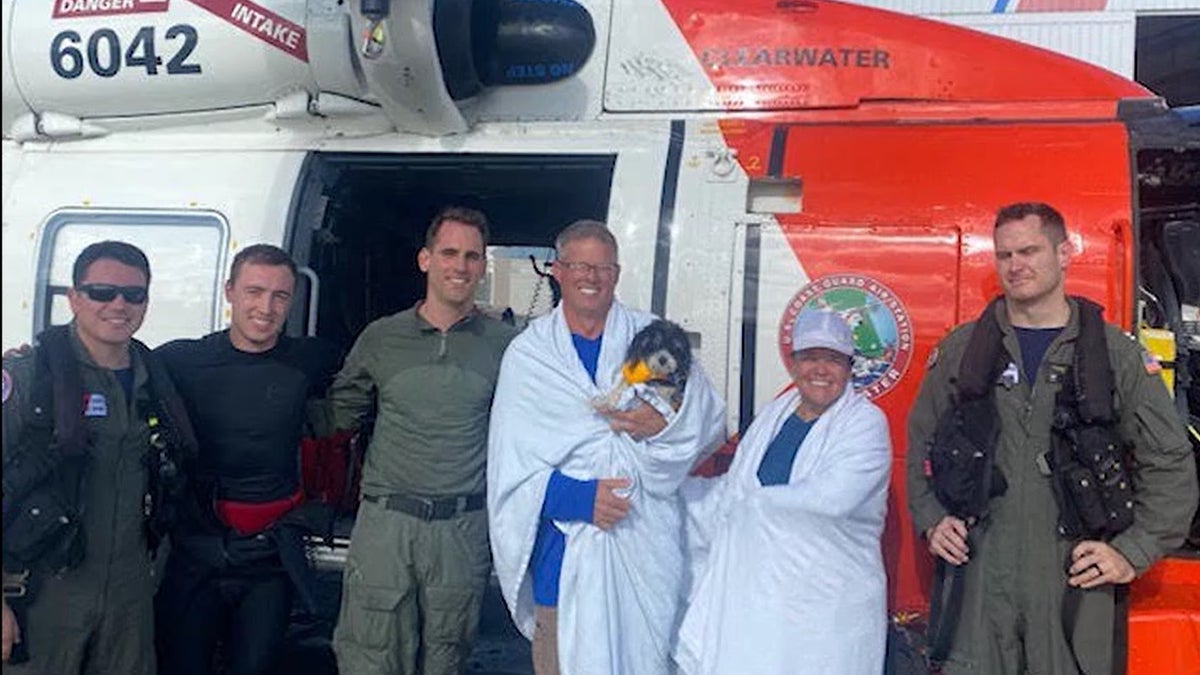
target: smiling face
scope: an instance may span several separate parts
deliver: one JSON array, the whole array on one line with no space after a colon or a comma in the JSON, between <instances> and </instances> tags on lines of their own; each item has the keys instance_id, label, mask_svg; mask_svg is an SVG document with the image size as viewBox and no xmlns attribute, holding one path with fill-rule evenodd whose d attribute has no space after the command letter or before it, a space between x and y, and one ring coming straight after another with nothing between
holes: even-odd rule
<instances>
[{"instance_id":1,"label":"smiling face","mask_svg":"<svg viewBox=\"0 0 1200 675\"><path fill-rule=\"evenodd\" d=\"M112 300L105 302L94 300L84 291L78 289L90 286L110 286L148 288L148 279L142 270L108 258L101 258L89 265L76 288L69 289L67 293L69 304L74 315L77 333L80 339L94 356L101 349L108 350L125 347L142 324L149 301L138 304L128 302L119 292Z\"/></svg>"},{"instance_id":2,"label":"smiling face","mask_svg":"<svg viewBox=\"0 0 1200 675\"><path fill-rule=\"evenodd\" d=\"M1070 245L1067 240L1056 243L1045 232L1039 216L1031 215L1022 219L1007 222L994 229L994 248L997 274L1007 300L1013 304L1031 306L1046 300L1055 300L1063 295L1064 274L1069 261Z\"/></svg>"},{"instance_id":3,"label":"smiling face","mask_svg":"<svg viewBox=\"0 0 1200 675\"><path fill-rule=\"evenodd\" d=\"M843 393L849 381L851 373L850 357L834 350L823 348L811 348L794 353L789 360L788 370L801 396L801 401L797 411L804 420L814 419L830 407Z\"/></svg>"},{"instance_id":4,"label":"smiling face","mask_svg":"<svg viewBox=\"0 0 1200 675\"><path fill-rule=\"evenodd\" d=\"M559 259L554 265L552 271L561 288L563 309L570 316L586 317L602 322L614 302L615 288L619 279L619 269L617 265L616 252L606 243L591 236L570 240L563 245Z\"/></svg>"},{"instance_id":5,"label":"smiling face","mask_svg":"<svg viewBox=\"0 0 1200 675\"><path fill-rule=\"evenodd\" d=\"M289 313L294 294L295 278L287 265L272 265L247 262L238 267L233 278L226 282L225 295L231 306L230 340L238 350L255 353L266 351L274 347Z\"/></svg>"},{"instance_id":6,"label":"smiling face","mask_svg":"<svg viewBox=\"0 0 1200 675\"><path fill-rule=\"evenodd\" d=\"M473 306L477 287L486 270L486 261L482 234L477 227L453 220L446 220L441 224L431 246L423 247L418 254L418 264L421 271L426 273L427 285L425 302L435 305L439 308L465 314Z\"/></svg>"}]
</instances>

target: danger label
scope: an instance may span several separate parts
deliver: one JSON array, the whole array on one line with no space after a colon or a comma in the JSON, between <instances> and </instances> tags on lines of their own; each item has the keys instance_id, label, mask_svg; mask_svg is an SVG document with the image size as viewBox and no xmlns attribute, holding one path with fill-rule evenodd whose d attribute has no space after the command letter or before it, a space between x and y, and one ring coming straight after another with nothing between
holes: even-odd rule
<instances>
[{"instance_id":1,"label":"danger label","mask_svg":"<svg viewBox=\"0 0 1200 675\"><path fill-rule=\"evenodd\" d=\"M57 19L66 18L115 15L163 12L168 10L169 0L54 0L52 17Z\"/></svg>"},{"instance_id":2,"label":"danger label","mask_svg":"<svg viewBox=\"0 0 1200 675\"><path fill-rule=\"evenodd\" d=\"M299 25L249 0L190 0L195 4L231 23L246 32L302 61L307 62L307 49L305 29Z\"/></svg>"}]
</instances>

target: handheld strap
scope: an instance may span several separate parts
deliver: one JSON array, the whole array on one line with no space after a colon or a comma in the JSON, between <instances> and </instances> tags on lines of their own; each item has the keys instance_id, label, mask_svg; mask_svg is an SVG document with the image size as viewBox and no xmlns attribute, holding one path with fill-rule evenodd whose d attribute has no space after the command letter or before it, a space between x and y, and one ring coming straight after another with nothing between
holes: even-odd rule
<instances>
[{"instance_id":1,"label":"handheld strap","mask_svg":"<svg viewBox=\"0 0 1200 675\"><path fill-rule=\"evenodd\" d=\"M1128 652L1128 585L1118 584L1113 587L1114 609L1112 643L1112 675L1125 675L1127 670ZM1077 670L1083 671L1075 654L1074 631L1078 618L1079 610L1084 590L1068 586L1064 594L1061 613L1062 625L1066 642Z\"/></svg>"},{"instance_id":2,"label":"handheld strap","mask_svg":"<svg viewBox=\"0 0 1200 675\"><path fill-rule=\"evenodd\" d=\"M1114 585L1113 663L1113 675L1126 675L1128 658L1128 612L1129 608L1128 585Z\"/></svg>"},{"instance_id":3,"label":"handheld strap","mask_svg":"<svg viewBox=\"0 0 1200 675\"><path fill-rule=\"evenodd\" d=\"M950 651L961 612L965 579L965 565L952 565L939 557L935 565L928 631L928 659L931 670L938 671Z\"/></svg>"}]
</instances>

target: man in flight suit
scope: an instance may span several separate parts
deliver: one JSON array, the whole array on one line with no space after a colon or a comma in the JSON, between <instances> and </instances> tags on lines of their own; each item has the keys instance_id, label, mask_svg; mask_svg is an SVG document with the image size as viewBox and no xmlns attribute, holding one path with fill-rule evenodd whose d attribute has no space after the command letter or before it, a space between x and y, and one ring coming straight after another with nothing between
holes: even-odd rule
<instances>
[{"instance_id":1,"label":"man in flight suit","mask_svg":"<svg viewBox=\"0 0 1200 675\"><path fill-rule=\"evenodd\" d=\"M428 229L417 263L428 279L425 298L412 308L369 324L358 338L330 392L338 429L358 428L373 406L379 407L362 474L362 498L352 536L334 645L340 671L357 675L385 674L426 675L464 673L478 627L481 603L490 568L485 501L485 463L489 413L502 354L516 332L511 326L483 315L474 304L475 290L485 271L488 227L482 212L452 206L437 214Z\"/></svg>"},{"instance_id":2,"label":"man in flight suit","mask_svg":"<svg viewBox=\"0 0 1200 675\"><path fill-rule=\"evenodd\" d=\"M87 246L74 262L72 286L66 293L75 319L66 327L52 327L39 336L37 347L3 358L3 448L5 468L5 568L10 574L10 471L15 454L50 453L50 445L60 446L64 459L73 453L64 440L61 420L53 423L58 442L35 447L27 441L49 412L33 402L38 377L50 377L37 367L39 352L56 343L74 357L83 392L62 393L81 405L84 466L81 479L60 482L64 500L76 503L84 536L82 561L63 572L45 569L44 557L29 568L39 588L19 627L5 602L3 655L7 662L14 640L25 641L30 660L21 665L5 664L4 673L36 673L40 675L77 675L81 673L120 673L124 675L152 675L155 671L153 623L154 565L149 549L144 509L149 502L147 458L151 448L150 400L170 401L176 420L165 423L191 437L182 405L151 353L131 338L141 325L148 305L149 262L141 250L125 242L107 241Z\"/></svg>"},{"instance_id":3,"label":"man in flight suit","mask_svg":"<svg viewBox=\"0 0 1200 675\"><path fill-rule=\"evenodd\" d=\"M999 427L994 460L1007 483L1006 493L991 500L989 519L969 532L965 520L949 514L935 496L927 470L930 444L940 419L963 395L959 367L979 322L968 323L951 332L932 353L924 381L909 417L907 468L908 502L915 526L934 555L953 566L966 565L961 613L943 672L979 675L1029 672L1057 675L1112 672L1115 626L1125 619L1114 611L1118 587L1130 582L1158 559L1181 544L1196 503L1196 479L1187 439L1154 361L1131 339L1111 325L1100 324L1114 381L1113 408L1118 436L1130 445L1133 461L1133 523L1110 540L1071 540L1058 533L1060 515L1045 458L1050 447L1056 396L1076 362L1084 302L1064 293L1064 276L1072 253L1061 214L1044 203L1017 203L999 210L994 229L995 263L1004 296L991 310L1002 345L997 352L1008 365L989 386ZM1075 622L1064 621L1063 607L1067 589L1078 598Z\"/></svg>"}]
</instances>

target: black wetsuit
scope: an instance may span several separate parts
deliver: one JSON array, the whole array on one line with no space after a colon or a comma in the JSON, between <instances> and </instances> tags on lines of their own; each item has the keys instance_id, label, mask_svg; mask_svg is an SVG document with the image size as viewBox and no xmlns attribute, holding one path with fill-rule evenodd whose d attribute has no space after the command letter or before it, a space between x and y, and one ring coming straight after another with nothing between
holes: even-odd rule
<instances>
[{"instance_id":1,"label":"black wetsuit","mask_svg":"<svg viewBox=\"0 0 1200 675\"><path fill-rule=\"evenodd\" d=\"M214 512L215 500L262 503L294 496L300 486L299 447L306 421L306 401L323 396L340 359L334 347L317 339L281 337L277 345L267 352L251 353L235 350L226 330L195 340L174 341L157 349L187 406L199 443L199 460L191 470L195 488L192 501L174 532L166 572L156 599L161 672L165 675L206 674L213 672L213 652L221 640L230 675L267 673L280 652L291 609L294 583L281 560L274 531L243 537L221 523Z\"/></svg>"}]
</instances>

